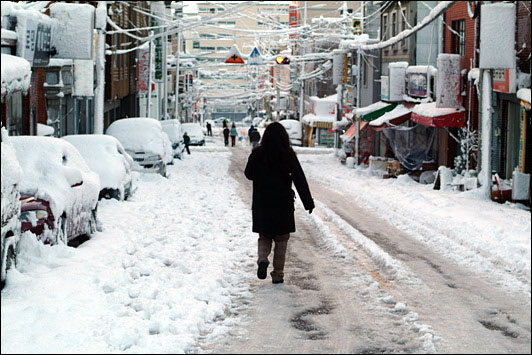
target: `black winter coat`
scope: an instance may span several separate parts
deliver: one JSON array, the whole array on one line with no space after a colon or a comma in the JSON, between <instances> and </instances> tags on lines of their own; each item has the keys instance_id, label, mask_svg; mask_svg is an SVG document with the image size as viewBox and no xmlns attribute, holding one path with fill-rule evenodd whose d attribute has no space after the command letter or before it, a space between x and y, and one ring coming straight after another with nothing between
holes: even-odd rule
<instances>
[{"instance_id":1,"label":"black winter coat","mask_svg":"<svg viewBox=\"0 0 532 355\"><path fill-rule=\"evenodd\" d=\"M314 208L314 202L311 195L310 190L303 171L297 158L294 153L295 161L291 165L288 171L284 171L280 166L268 167L263 149L259 146L253 150L248 159L247 165L245 169L245 175L248 179L253 181L253 189L252 212L253 224L252 231L256 233L274 235L280 235L295 232L294 207L295 192L291 188L293 182L306 210L310 210Z\"/></svg>"}]
</instances>

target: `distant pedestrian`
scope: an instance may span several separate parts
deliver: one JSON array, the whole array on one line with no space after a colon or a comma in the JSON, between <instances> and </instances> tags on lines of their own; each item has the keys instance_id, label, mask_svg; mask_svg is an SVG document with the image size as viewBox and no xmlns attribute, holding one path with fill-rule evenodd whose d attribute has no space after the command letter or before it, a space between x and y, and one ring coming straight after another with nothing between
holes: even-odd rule
<instances>
[{"instance_id":1,"label":"distant pedestrian","mask_svg":"<svg viewBox=\"0 0 532 355\"><path fill-rule=\"evenodd\" d=\"M248 138L250 141L251 144L251 133L253 132L254 128L253 124L252 124L249 129L248 132Z\"/></svg>"},{"instance_id":2,"label":"distant pedestrian","mask_svg":"<svg viewBox=\"0 0 532 355\"><path fill-rule=\"evenodd\" d=\"M245 175L248 179L253 181L252 218L253 222L252 231L259 234L258 243L258 268L257 275L259 279L266 279L269 262L268 258L271 252L272 242L275 242L273 261L273 270L270 274L274 284L284 283L284 268L287 245L290 234L295 232L294 205L295 193L291 188L293 182L303 203L305 209L311 213L315 206L306 178L296 155L290 145L289 137L285 128L279 122L273 122L265 129L260 146L252 150L245 169Z\"/></svg>"},{"instance_id":3,"label":"distant pedestrian","mask_svg":"<svg viewBox=\"0 0 532 355\"><path fill-rule=\"evenodd\" d=\"M227 119L224 119L223 122L223 128L229 127L228 126Z\"/></svg>"},{"instance_id":4,"label":"distant pedestrian","mask_svg":"<svg viewBox=\"0 0 532 355\"><path fill-rule=\"evenodd\" d=\"M185 147L186 150L189 155L191 154L190 151L189 147L190 143L190 137L189 137L187 132L185 132L183 136Z\"/></svg>"},{"instance_id":5,"label":"distant pedestrian","mask_svg":"<svg viewBox=\"0 0 532 355\"><path fill-rule=\"evenodd\" d=\"M254 129L250 134L250 141L253 148L254 148L259 144L261 136L257 129Z\"/></svg>"},{"instance_id":6,"label":"distant pedestrian","mask_svg":"<svg viewBox=\"0 0 532 355\"><path fill-rule=\"evenodd\" d=\"M230 131L231 137L232 146L235 146L235 141L238 134L238 133L236 129L235 123L233 122L232 126Z\"/></svg>"},{"instance_id":7,"label":"distant pedestrian","mask_svg":"<svg viewBox=\"0 0 532 355\"><path fill-rule=\"evenodd\" d=\"M212 136L212 127L210 122L207 122L206 126L207 130L207 134L208 136Z\"/></svg>"},{"instance_id":8,"label":"distant pedestrian","mask_svg":"<svg viewBox=\"0 0 532 355\"><path fill-rule=\"evenodd\" d=\"M223 130L224 140L225 146L228 146L229 142L229 138L230 132L229 128L226 125L225 128Z\"/></svg>"}]
</instances>

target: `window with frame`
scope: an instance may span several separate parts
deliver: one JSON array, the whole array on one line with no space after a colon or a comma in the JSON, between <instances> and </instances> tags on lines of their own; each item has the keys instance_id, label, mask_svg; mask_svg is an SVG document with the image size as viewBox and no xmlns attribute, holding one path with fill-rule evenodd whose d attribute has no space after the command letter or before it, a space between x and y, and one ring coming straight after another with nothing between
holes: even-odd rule
<instances>
[{"instance_id":1,"label":"window with frame","mask_svg":"<svg viewBox=\"0 0 532 355\"><path fill-rule=\"evenodd\" d=\"M451 36L452 40L452 53L462 55L460 56L465 56L465 20L457 20L452 22L452 27L453 31Z\"/></svg>"},{"instance_id":2,"label":"window with frame","mask_svg":"<svg viewBox=\"0 0 532 355\"><path fill-rule=\"evenodd\" d=\"M388 14L383 14L382 21L382 40L386 40L388 36Z\"/></svg>"},{"instance_id":3,"label":"window with frame","mask_svg":"<svg viewBox=\"0 0 532 355\"><path fill-rule=\"evenodd\" d=\"M199 49L200 47L200 42L198 41L193 41L193 48L195 49Z\"/></svg>"},{"instance_id":4,"label":"window with frame","mask_svg":"<svg viewBox=\"0 0 532 355\"><path fill-rule=\"evenodd\" d=\"M397 34L397 13L395 10L392 14L392 18L391 29L392 30L391 37L395 37ZM396 49L396 44L392 45L392 49Z\"/></svg>"},{"instance_id":5,"label":"window with frame","mask_svg":"<svg viewBox=\"0 0 532 355\"><path fill-rule=\"evenodd\" d=\"M407 13L407 8L403 8L401 9L403 14L401 17L401 24L400 31L403 31L407 29L407 17L408 11ZM403 49L403 50L407 50L408 44L408 38L405 38L405 39L399 42L399 47Z\"/></svg>"}]
</instances>

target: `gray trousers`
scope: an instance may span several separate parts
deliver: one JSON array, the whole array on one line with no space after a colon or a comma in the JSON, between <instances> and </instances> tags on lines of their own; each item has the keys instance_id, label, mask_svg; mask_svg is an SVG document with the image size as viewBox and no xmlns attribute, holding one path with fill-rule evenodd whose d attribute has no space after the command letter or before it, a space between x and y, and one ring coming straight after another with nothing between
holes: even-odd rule
<instances>
[{"instance_id":1,"label":"gray trousers","mask_svg":"<svg viewBox=\"0 0 532 355\"><path fill-rule=\"evenodd\" d=\"M271 252L272 246L272 242L275 242L273 261L273 270L270 274L273 281L278 281L284 279L284 271L285 259L287 247L287 244L290 234L278 235L275 236L271 235L259 234L258 243L258 257L257 264L261 261L265 260L269 262L268 258Z\"/></svg>"}]
</instances>

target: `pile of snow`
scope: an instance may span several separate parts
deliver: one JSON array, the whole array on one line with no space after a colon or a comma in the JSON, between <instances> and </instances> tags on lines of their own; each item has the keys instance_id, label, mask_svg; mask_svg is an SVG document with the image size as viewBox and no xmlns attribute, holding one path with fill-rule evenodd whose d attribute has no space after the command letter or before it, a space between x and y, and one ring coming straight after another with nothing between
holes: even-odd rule
<instances>
[{"instance_id":1,"label":"pile of snow","mask_svg":"<svg viewBox=\"0 0 532 355\"><path fill-rule=\"evenodd\" d=\"M37 123L37 135L40 136L53 136L53 135L55 131L54 127L51 127L51 126L39 123Z\"/></svg>"},{"instance_id":2,"label":"pile of snow","mask_svg":"<svg viewBox=\"0 0 532 355\"><path fill-rule=\"evenodd\" d=\"M142 151L152 153L164 157L166 153L166 149L164 139L164 133L162 130L161 124L155 119L141 117L143 118L128 118L120 119L112 123L108 128L106 134L111 135L118 139L126 150L133 151Z\"/></svg>"},{"instance_id":3,"label":"pile of snow","mask_svg":"<svg viewBox=\"0 0 532 355\"><path fill-rule=\"evenodd\" d=\"M121 144L115 137L108 135L90 134L92 135L72 135L61 137L65 140L74 145L84 159L90 169L98 174L100 178L100 190L107 188L120 190L120 196L124 196L124 187L127 186L132 179L131 173L131 169L133 162L132 158L127 154Z\"/></svg>"},{"instance_id":4,"label":"pile of snow","mask_svg":"<svg viewBox=\"0 0 532 355\"><path fill-rule=\"evenodd\" d=\"M30 86L31 72L31 68L30 64L26 59L2 53L1 56L1 96L9 95L18 91L27 92Z\"/></svg>"},{"instance_id":5,"label":"pile of snow","mask_svg":"<svg viewBox=\"0 0 532 355\"><path fill-rule=\"evenodd\" d=\"M60 216L64 211L72 209L77 212L84 206L90 205L93 210L98 202L100 187L99 176L91 171L78 151L72 144L62 139L51 137L25 136L10 137L10 141L15 149L18 160L24 173L20 186L21 193L29 194L41 199L49 201L54 216ZM83 180L83 185L72 188L71 186Z\"/></svg>"}]
</instances>

